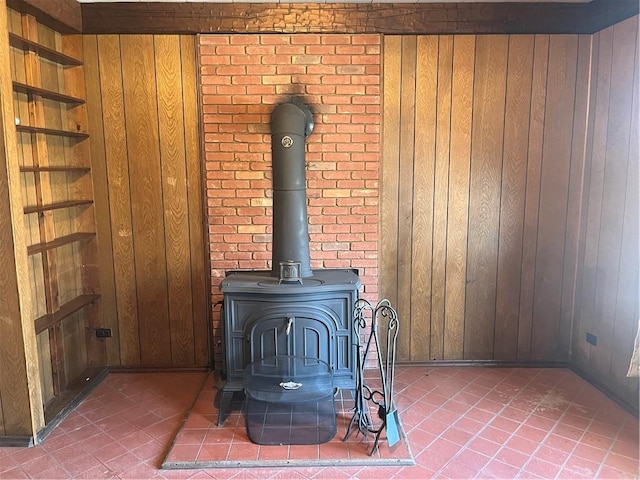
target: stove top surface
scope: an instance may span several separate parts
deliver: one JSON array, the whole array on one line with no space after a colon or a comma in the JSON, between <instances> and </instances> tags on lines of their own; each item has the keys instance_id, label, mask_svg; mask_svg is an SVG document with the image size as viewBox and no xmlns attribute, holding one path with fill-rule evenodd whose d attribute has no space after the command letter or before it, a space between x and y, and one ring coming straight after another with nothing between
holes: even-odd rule
<instances>
[{"instance_id":1,"label":"stove top surface","mask_svg":"<svg viewBox=\"0 0 640 480\"><path fill-rule=\"evenodd\" d=\"M356 269L322 269L313 271L312 276L303 278L299 281L281 282L279 278L272 275L271 271L229 271L221 284L221 291L224 293L241 291L246 292L266 293L275 290L281 293L300 293L348 288L359 288L361 283Z\"/></svg>"}]
</instances>

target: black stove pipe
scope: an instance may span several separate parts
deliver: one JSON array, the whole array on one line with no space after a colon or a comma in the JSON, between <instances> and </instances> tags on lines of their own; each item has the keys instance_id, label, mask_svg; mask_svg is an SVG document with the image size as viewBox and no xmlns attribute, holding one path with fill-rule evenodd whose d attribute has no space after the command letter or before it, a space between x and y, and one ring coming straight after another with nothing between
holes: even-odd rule
<instances>
[{"instance_id":1,"label":"black stove pipe","mask_svg":"<svg viewBox=\"0 0 640 480\"><path fill-rule=\"evenodd\" d=\"M310 265L305 166L305 139L311 134L314 125L311 111L303 104L290 102L277 105L271 116L273 193L273 234L272 257L272 276L281 276L281 263L299 262L300 266L299 277L309 277L313 275Z\"/></svg>"}]
</instances>

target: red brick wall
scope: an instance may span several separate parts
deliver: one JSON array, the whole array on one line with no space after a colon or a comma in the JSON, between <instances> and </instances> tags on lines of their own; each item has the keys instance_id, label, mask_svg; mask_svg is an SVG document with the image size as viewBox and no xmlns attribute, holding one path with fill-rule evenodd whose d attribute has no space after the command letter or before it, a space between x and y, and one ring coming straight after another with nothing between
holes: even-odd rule
<instances>
[{"instance_id":1,"label":"red brick wall","mask_svg":"<svg viewBox=\"0 0 640 480\"><path fill-rule=\"evenodd\" d=\"M330 35L299 34L295 35L201 35L199 45L209 243L213 302L220 300L219 284L228 269L270 269L271 251L271 189L270 114L275 105L290 99L292 95L302 95L314 113L315 128L307 143L307 186L311 264L312 268L358 268L363 284L362 297L377 300L377 271L380 140L381 48L379 35ZM217 308L213 315L215 361L219 361L220 330L219 313Z\"/></svg>"}]
</instances>

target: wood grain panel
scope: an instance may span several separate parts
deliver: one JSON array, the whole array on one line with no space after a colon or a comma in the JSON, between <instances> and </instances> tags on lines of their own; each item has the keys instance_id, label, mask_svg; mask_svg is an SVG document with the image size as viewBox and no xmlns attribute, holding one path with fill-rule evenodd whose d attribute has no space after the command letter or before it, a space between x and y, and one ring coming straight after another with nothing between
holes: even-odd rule
<instances>
[{"instance_id":1,"label":"wood grain panel","mask_svg":"<svg viewBox=\"0 0 640 480\"><path fill-rule=\"evenodd\" d=\"M399 222L397 205L399 192L400 132L398 126L400 115L401 63L402 53L402 40L400 36L384 37L384 51L383 55L384 77L383 89L384 101L383 124L382 136L384 146L380 178L381 186L381 204L387 207L380 209L380 273L381 281L380 286L382 297L390 300L393 305L397 305L398 271L397 265L398 237ZM411 318L405 313L405 318Z\"/></svg>"},{"instance_id":2,"label":"wood grain panel","mask_svg":"<svg viewBox=\"0 0 640 480\"><path fill-rule=\"evenodd\" d=\"M162 176L162 203L164 207L164 233L166 246L167 284L170 324L171 363L177 365L194 363L194 337L192 312L190 256L184 254L189 251L189 230L183 227L188 224L188 206L184 131L183 100L175 93L183 90L180 54L180 38L176 36L156 36L154 40L158 119Z\"/></svg>"},{"instance_id":3,"label":"wood grain panel","mask_svg":"<svg viewBox=\"0 0 640 480\"><path fill-rule=\"evenodd\" d=\"M581 227L577 275L575 321L572 344L575 364L584 373L635 411L638 407L638 379L626 377L638 323L638 112L639 105L638 82L639 72L637 18L621 23L594 35L590 57L592 82L587 140L583 223ZM588 332L597 337L597 345L588 344L585 337Z\"/></svg>"},{"instance_id":4,"label":"wood grain panel","mask_svg":"<svg viewBox=\"0 0 640 480\"><path fill-rule=\"evenodd\" d=\"M630 404L638 397L638 379L628 378L624 372L628 370L629 360L633 353L633 344L632 340L637 332L639 278L639 268L640 263L638 246L640 237L639 221L640 217L639 179L640 153L640 67L637 63L638 55L638 34L636 30L636 50L635 55L636 63L634 71L633 94L626 189L620 259L620 266L611 354L611 374L607 376L611 390L624 396Z\"/></svg>"},{"instance_id":5,"label":"wood grain panel","mask_svg":"<svg viewBox=\"0 0 640 480\"><path fill-rule=\"evenodd\" d=\"M605 166L606 140L608 125L608 100L610 93L610 78L613 42L613 29L608 29L594 36L595 51L593 61L597 66L597 73L595 89L596 93L594 112L595 117L592 136L590 140L591 146L590 171L590 182L588 186L586 235L586 241L583 262L581 283L582 299L580 303L580 320L577 331L578 339L585 338L586 333L593 330L595 314L595 295L597 268L597 252L601 218ZM591 349L590 345L580 341L575 350L576 359L579 364L588 364Z\"/></svg>"},{"instance_id":6,"label":"wood grain panel","mask_svg":"<svg viewBox=\"0 0 640 480\"><path fill-rule=\"evenodd\" d=\"M587 158L589 154L588 141L591 131L589 127L593 122L591 103L594 99L593 93L594 77L595 71L592 67L592 58L593 44L591 36L584 35L578 38L578 53L576 79L576 97L575 102L567 212L567 219L563 274L562 299L560 317L560 343L570 345L575 323L574 318L576 314L576 302L579 297L579 278L581 274L579 259L584 239L581 229L586 224L585 187L588 183L590 174L587 163Z\"/></svg>"},{"instance_id":7,"label":"wood grain panel","mask_svg":"<svg viewBox=\"0 0 640 480\"><path fill-rule=\"evenodd\" d=\"M132 233L134 237L134 256L136 275L136 288L139 312L141 358L143 363L158 364L171 364L170 328L167 295L167 273L164 231L165 227L162 209L162 188L157 106L154 57L154 39L150 36L122 36L120 40L122 63L122 80L124 96L124 104L131 202Z\"/></svg>"},{"instance_id":8,"label":"wood grain panel","mask_svg":"<svg viewBox=\"0 0 640 480\"><path fill-rule=\"evenodd\" d=\"M413 298L409 314L411 334L410 347L402 350L403 360L462 359L516 361L568 361L571 332L571 313L572 309L580 238L582 182L585 172L589 87L590 44L586 42L578 53L578 36L474 36L438 37L437 58L426 63L420 54L414 76L407 76L408 60L385 69L385 85L400 88L385 90L385 125L396 123L401 135L385 137L383 171L398 172L395 186L383 182L381 231L398 229L395 251L384 235L381 262L387 262L382 290L403 292L410 284ZM431 288L430 329L425 329L415 310L428 302L415 296ZM431 101L418 100L415 121L403 109L413 99L407 90L413 83L416 99L429 98L426 92L431 90ZM394 41L397 51L384 50L391 63L408 52ZM410 134L408 125L412 125L415 142L412 149L401 140ZM435 149L433 170L423 171L431 149ZM428 357L420 343L425 333L429 335ZM410 266L404 246L414 242ZM433 63L438 64L437 85L433 86ZM585 91L576 93L577 71ZM414 210L411 222L407 221L410 196ZM429 246L432 250L430 271L426 268ZM417 37L418 46L434 37ZM387 255L404 260L394 266ZM432 238L424 238L430 224ZM436 129L434 144L431 138L432 127ZM433 174L433 184L424 176ZM392 227L385 219L394 219Z\"/></svg>"},{"instance_id":9,"label":"wood grain panel","mask_svg":"<svg viewBox=\"0 0 640 480\"><path fill-rule=\"evenodd\" d=\"M533 316L532 347L532 356L536 359L568 360L569 344L559 344L561 291L569 180L571 151L571 135L567 131L567 126L572 126L574 107L577 53L577 36L551 36L549 51L549 58L547 94L545 117L539 212L538 245L536 259L536 275L534 284L535 292Z\"/></svg>"},{"instance_id":10,"label":"wood grain panel","mask_svg":"<svg viewBox=\"0 0 640 480\"><path fill-rule=\"evenodd\" d=\"M590 365L598 376L608 375L610 369L612 352L618 348L612 343L619 276L621 247L629 156L629 148L633 92L634 67L636 55L636 22L624 22L611 28L613 33L608 123L606 142L601 215L597 252L595 303L594 313L596 321L592 332L598 336L598 348L594 348L590 360Z\"/></svg>"},{"instance_id":11,"label":"wood grain panel","mask_svg":"<svg viewBox=\"0 0 640 480\"><path fill-rule=\"evenodd\" d=\"M509 45L504 123L503 159L500 209L498 259L494 345L494 357L504 360L517 360L521 266L527 166L527 157L529 138L529 127L534 41L534 36L521 35L509 37Z\"/></svg>"},{"instance_id":12,"label":"wood grain panel","mask_svg":"<svg viewBox=\"0 0 640 480\"><path fill-rule=\"evenodd\" d=\"M191 293L193 310L194 354L195 365L208 365L210 361L210 333L208 309L209 297L207 285L205 265L205 251L204 242L205 234L203 230L204 216L202 203L203 195L200 154L200 134L198 109L195 40L192 36L180 36L182 70L184 123L186 159L188 205L189 215L188 224L190 243L191 275Z\"/></svg>"},{"instance_id":13,"label":"wood grain panel","mask_svg":"<svg viewBox=\"0 0 640 480\"><path fill-rule=\"evenodd\" d=\"M115 298L117 308L111 310L117 330L108 361L112 365L155 367L178 366L206 366L210 363L208 314L209 300L206 288L200 152L195 45L193 38L177 36L106 36L84 39L88 49L87 63L97 64L87 100L92 122L103 137L94 142L95 166L106 181L105 189L95 192L108 204L98 220L99 228L110 233L111 244L101 245L101 255L113 261L113 280L105 282Z\"/></svg>"},{"instance_id":14,"label":"wood grain panel","mask_svg":"<svg viewBox=\"0 0 640 480\"><path fill-rule=\"evenodd\" d=\"M503 137L508 37L483 36L476 38L476 57L471 162L469 224L469 238L474 239L468 244L466 310L464 353L465 358L486 359L493 357L493 338L495 314L496 280L501 179L502 175L502 145Z\"/></svg>"},{"instance_id":15,"label":"wood grain panel","mask_svg":"<svg viewBox=\"0 0 640 480\"><path fill-rule=\"evenodd\" d=\"M542 164L542 150L545 112L548 65L549 35L535 35L534 50L528 148L525 204L523 234L522 263L521 272L518 341L518 360L528 360L531 356L531 337L533 325L534 283L535 276L538 224L538 217L540 197L540 183Z\"/></svg>"},{"instance_id":16,"label":"wood grain panel","mask_svg":"<svg viewBox=\"0 0 640 480\"><path fill-rule=\"evenodd\" d=\"M447 231L446 286L444 345L444 359L463 359L465 308L468 212L469 206L469 185L471 146L475 52L475 36L454 36L454 45L452 90L449 188Z\"/></svg>"},{"instance_id":17,"label":"wood grain panel","mask_svg":"<svg viewBox=\"0 0 640 480\"><path fill-rule=\"evenodd\" d=\"M398 237L397 252L398 274L397 305L401 306L402 314L418 324L422 323L426 319L414 318L410 309L411 303L412 268L413 220L413 196L414 192L413 181L415 116L416 54L416 36L404 36L402 40L400 99L399 183L402 187L398 194ZM411 358L411 327L399 331L398 340L398 353L401 358Z\"/></svg>"},{"instance_id":18,"label":"wood grain panel","mask_svg":"<svg viewBox=\"0 0 640 480\"><path fill-rule=\"evenodd\" d=\"M126 365L135 365L141 362L137 296L136 291L136 275L134 263L131 211L131 201L124 106L119 38L115 36L102 36L97 39L100 77L101 106L103 113L103 130L107 172L109 183L109 208L112 237L115 286L120 357L120 361ZM99 131L94 133L99 137Z\"/></svg>"},{"instance_id":19,"label":"wood grain panel","mask_svg":"<svg viewBox=\"0 0 640 480\"><path fill-rule=\"evenodd\" d=\"M96 134L91 137L91 167L95 205L96 229L96 234L99 240L98 257L98 266L102 313L100 317L103 326L112 330L112 341L105 342L106 352L106 364L111 365L118 364L120 360L120 333L117 322L118 318L114 265L112 231L110 222L108 181L106 158L103 112L101 98L102 94L99 75L100 68L99 63L98 43L97 36L83 35L83 44L87 102L93 107L88 110L88 130Z\"/></svg>"},{"instance_id":20,"label":"wood grain panel","mask_svg":"<svg viewBox=\"0 0 640 480\"><path fill-rule=\"evenodd\" d=\"M450 147L453 49L453 36L440 36L439 41L437 91L436 116L436 144L433 203L433 257L431 267L432 284L431 295L431 313L430 358L442 359L444 355L444 329L445 279L448 188L449 188L449 169Z\"/></svg>"},{"instance_id":21,"label":"wood grain panel","mask_svg":"<svg viewBox=\"0 0 640 480\"><path fill-rule=\"evenodd\" d=\"M415 267L412 276L411 306L412 318L420 320L411 324L411 340L410 349L412 358L421 359L430 358L431 318L431 302L432 294L431 273L433 226L433 191L435 160L437 87L438 83L438 36L422 36L417 38L417 54L416 77L421 80L416 83L416 111L415 162L413 183L414 187L413 216L413 242L412 260Z\"/></svg>"}]
</instances>

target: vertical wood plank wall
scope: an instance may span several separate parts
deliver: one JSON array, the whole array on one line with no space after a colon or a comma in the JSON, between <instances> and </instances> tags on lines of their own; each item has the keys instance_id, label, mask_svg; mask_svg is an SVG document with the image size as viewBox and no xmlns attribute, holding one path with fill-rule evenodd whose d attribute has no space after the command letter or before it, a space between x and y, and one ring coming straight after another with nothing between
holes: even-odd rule
<instances>
[{"instance_id":1,"label":"vertical wood plank wall","mask_svg":"<svg viewBox=\"0 0 640 480\"><path fill-rule=\"evenodd\" d=\"M87 72L87 98L93 147L94 175L104 185L96 187L98 226L102 251L101 263L103 295L112 300L105 317L112 317L113 338L106 341L109 364L127 366L207 366L209 361L208 315L203 228L202 198L194 37L171 35L105 35L101 36L84 36L85 63Z\"/></svg>"},{"instance_id":2,"label":"vertical wood plank wall","mask_svg":"<svg viewBox=\"0 0 640 480\"><path fill-rule=\"evenodd\" d=\"M454 360L569 361L571 317L562 307L571 303L575 281L575 262L564 261L577 255L579 231L574 217L584 170L588 90L576 76L589 68L590 36L564 35L447 35L385 37L384 60L384 110L381 223L381 293L392 300L404 322L399 339L399 357L405 361Z\"/></svg>"},{"instance_id":3,"label":"vertical wood plank wall","mask_svg":"<svg viewBox=\"0 0 640 480\"><path fill-rule=\"evenodd\" d=\"M588 162L583 199L583 229L580 244L573 344L574 362L579 369L637 409L638 405L638 378L626 378L638 326L639 252L639 135L640 102L638 32L638 17L617 24L594 35L591 57L593 66L592 97L593 109L590 119L591 134L587 141ZM597 336L597 345L592 345L586 342L587 332Z\"/></svg>"}]
</instances>

